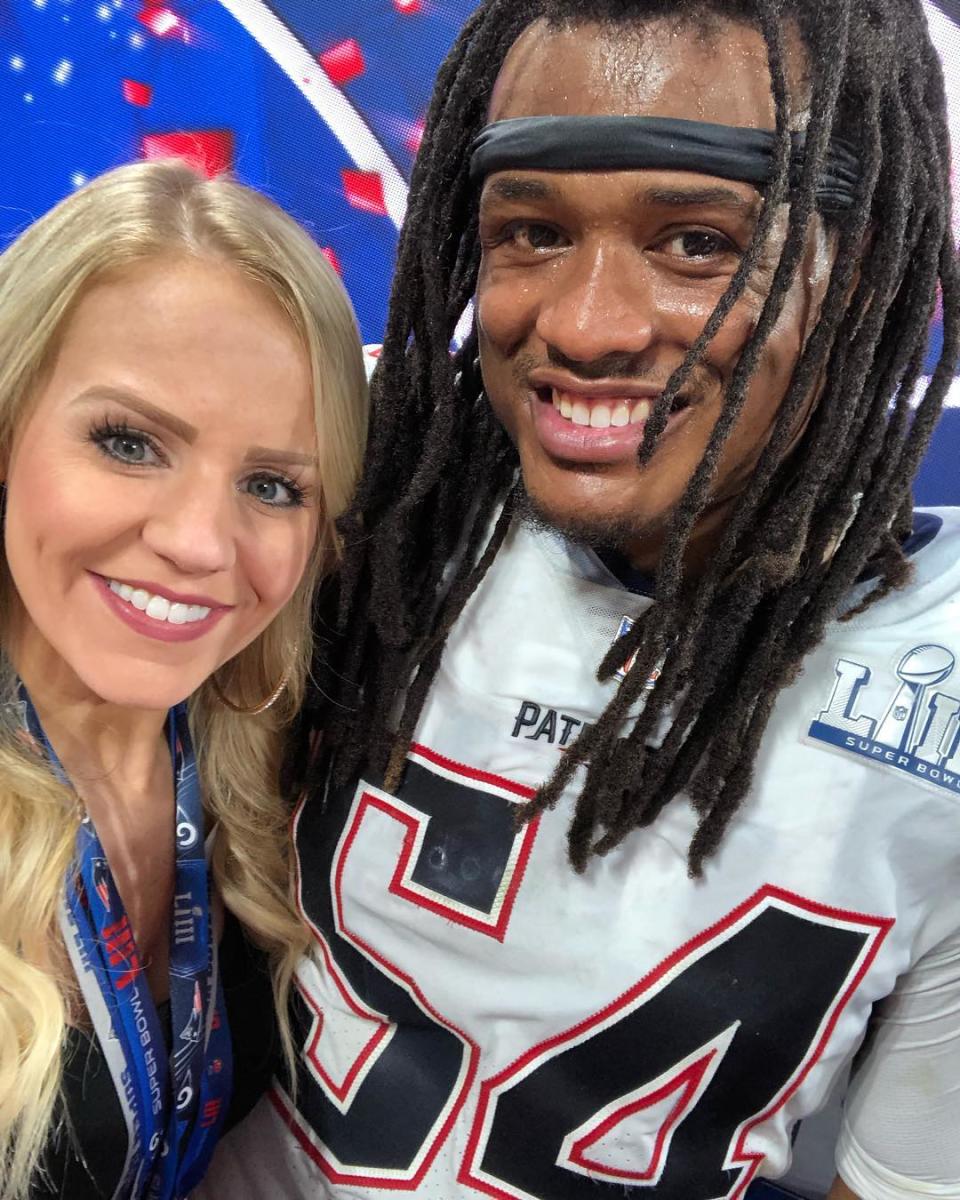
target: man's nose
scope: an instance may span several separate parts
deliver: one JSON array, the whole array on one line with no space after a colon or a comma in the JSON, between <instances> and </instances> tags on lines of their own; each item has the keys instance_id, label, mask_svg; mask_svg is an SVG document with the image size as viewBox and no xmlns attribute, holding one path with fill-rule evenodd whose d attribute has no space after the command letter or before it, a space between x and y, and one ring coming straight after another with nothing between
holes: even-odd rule
<instances>
[{"instance_id":1,"label":"man's nose","mask_svg":"<svg viewBox=\"0 0 960 1200\"><path fill-rule=\"evenodd\" d=\"M563 359L586 364L609 357L620 358L642 354L655 342L657 323L654 283L651 268L632 247L614 247L599 240L593 246L585 245L572 255L557 274L548 298L539 309L536 326L538 336Z\"/></svg>"}]
</instances>

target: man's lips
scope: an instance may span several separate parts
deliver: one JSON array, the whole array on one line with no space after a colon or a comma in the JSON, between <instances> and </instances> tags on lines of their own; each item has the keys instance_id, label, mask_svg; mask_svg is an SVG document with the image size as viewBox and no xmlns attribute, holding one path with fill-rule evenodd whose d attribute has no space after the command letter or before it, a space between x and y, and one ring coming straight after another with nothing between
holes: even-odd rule
<instances>
[{"instance_id":1,"label":"man's lips","mask_svg":"<svg viewBox=\"0 0 960 1200\"><path fill-rule=\"evenodd\" d=\"M538 370L528 377L533 388L532 409L535 431L544 450L552 457L569 462L604 464L635 460L644 436L646 423L662 393L654 385L617 380L571 381L559 373ZM691 407L689 398L679 397L670 415L663 436L667 437L686 419Z\"/></svg>"},{"instance_id":2,"label":"man's lips","mask_svg":"<svg viewBox=\"0 0 960 1200\"><path fill-rule=\"evenodd\" d=\"M578 395L587 400L598 400L621 397L655 399L661 395L665 385L646 381L610 378L602 378L595 380L585 380L560 370L547 367L538 367L528 373L527 384L536 391L554 390Z\"/></svg>"},{"instance_id":3,"label":"man's lips","mask_svg":"<svg viewBox=\"0 0 960 1200\"><path fill-rule=\"evenodd\" d=\"M621 395L588 399L579 393L553 389L549 395L537 394L545 401L549 399L561 416L578 426L599 429L622 427L644 423L652 412L656 399L637 398Z\"/></svg>"}]
</instances>

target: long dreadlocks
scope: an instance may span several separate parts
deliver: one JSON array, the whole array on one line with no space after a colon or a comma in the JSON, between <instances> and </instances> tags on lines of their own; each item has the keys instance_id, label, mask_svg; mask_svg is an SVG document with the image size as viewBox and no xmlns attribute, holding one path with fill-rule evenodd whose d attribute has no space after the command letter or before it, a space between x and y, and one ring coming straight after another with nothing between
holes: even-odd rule
<instances>
[{"instance_id":1,"label":"long dreadlocks","mask_svg":"<svg viewBox=\"0 0 960 1200\"><path fill-rule=\"evenodd\" d=\"M679 388L743 291L763 249L779 205L789 200L789 222L773 280L755 330L741 354L704 456L670 520L651 607L598 666L606 680L633 654L634 664L602 716L584 731L524 812L526 818L555 804L579 765L587 770L569 832L569 855L576 869L647 824L682 790L691 798L700 818L689 852L690 870L698 875L748 789L757 748L778 694L841 611L844 598L869 566L876 581L860 610L904 582L910 572L900 547L911 520L910 484L933 429L958 354L958 277L950 226L948 139L942 78L919 0L795 0L785 13L783 0L486 0L470 19L439 74L422 149L415 165L382 356L373 383L373 412L366 468L354 508L342 527L347 547L339 597L339 629L317 669L322 689L308 718L337 755L337 775L345 781L368 755L395 787L449 631L501 545L511 519L518 457L484 397L474 333L454 357L448 347L476 286L478 272L477 197L469 179L469 145L485 122L492 88L507 52L523 29L540 17L557 26L635 27L664 16L701 29L723 17L755 23L766 41L777 123L775 167L754 236L737 273L648 420L640 461L652 455ZM820 317L803 350L771 436L704 575L692 582L683 574L684 547L707 502L715 466L744 404L749 381L802 259L828 146L836 134L856 146L862 168L857 203L836 222L837 252ZM805 161L799 177L791 181L785 23L799 31L807 55L810 92ZM916 403L939 286L945 315L943 349L922 398ZM821 395L799 446L786 458L799 414L822 379ZM621 732L656 667L662 674L625 737ZM648 744L666 714L670 729L658 748Z\"/></svg>"}]
</instances>

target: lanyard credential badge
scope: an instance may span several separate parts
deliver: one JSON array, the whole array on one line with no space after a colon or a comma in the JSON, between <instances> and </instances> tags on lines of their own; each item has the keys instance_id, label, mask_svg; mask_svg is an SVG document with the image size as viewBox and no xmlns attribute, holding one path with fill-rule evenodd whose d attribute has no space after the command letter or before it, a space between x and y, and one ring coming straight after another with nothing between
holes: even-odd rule
<instances>
[{"instance_id":1,"label":"lanyard credential badge","mask_svg":"<svg viewBox=\"0 0 960 1200\"><path fill-rule=\"evenodd\" d=\"M123 1110L128 1130L128 1150L114 1200L179 1200L200 1182L212 1155L232 1089L231 1049L210 918L209 885L203 839L203 809L184 704L169 713L168 730L174 772L176 827L175 899L170 928L170 1045L168 1049L158 1011L149 992L133 932L97 833L88 817L80 823L75 858L67 880L60 920L64 938ZM64 783L69 783L24 690L26 730L45 751L53 770Z\"/></svg>"}]
</instances>

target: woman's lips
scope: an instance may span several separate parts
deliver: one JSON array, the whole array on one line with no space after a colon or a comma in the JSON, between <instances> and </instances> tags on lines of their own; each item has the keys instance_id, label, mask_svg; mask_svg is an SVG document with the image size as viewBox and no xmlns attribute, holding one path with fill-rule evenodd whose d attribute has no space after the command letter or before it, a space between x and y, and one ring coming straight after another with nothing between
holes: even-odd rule
<instances>
[{"instance_id":1,"label":"woman's lips","mask_svg":"<svg viewBox=\"0 0 960 1200\"><path fill-rule=\"evenodd\" d=\"M193 641L205 635L231 610L227 607L214 608L203 619L184 624L172 624L164 620L157 620L149 616L112 590L107 579L90 571L90 578L106 604L125 624L137 633L159 641L172 642Z\"/></svg>"},{"instance_id":2,"label":"woman's lips","mask_svg":"<svg viewBox=\"0 0 960 1200\"><path fill-rule=\"evenodd\" d=\"M655 406L657 397L645 397L608 395L592 396L556 388L542 388L532 394L532 408L535 431L542 447L549 456L562 461L590 464L607 464L636 460L649 416ZM686 420L692 408L684 407L670 414L663 436L667 436Z\"/></svg>"}]
</instances>

